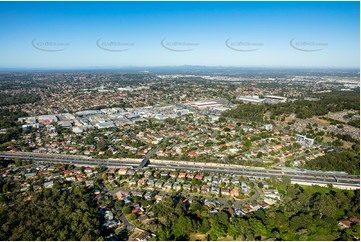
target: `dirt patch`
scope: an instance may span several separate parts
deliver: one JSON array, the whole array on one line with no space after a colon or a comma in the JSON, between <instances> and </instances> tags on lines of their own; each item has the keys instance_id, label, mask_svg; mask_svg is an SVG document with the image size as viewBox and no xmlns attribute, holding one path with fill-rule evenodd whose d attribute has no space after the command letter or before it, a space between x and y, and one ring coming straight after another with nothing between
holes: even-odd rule
<instances>
[{"instance_id":1,"label":"dirt patch","mask_svg":"<svg viewBox=\"0 0 361 242\"><path fill-rule=\"evenodd\" d=\"M291 122L295 120L294 118L286 117L284 121L284 122L288 123L286 122Z\"/></svg>"},{"instance_id":2,"label":"dirt patch","mask_svg":"<svg viewBox=\"0 0 361 242\"><path fill-rule=\"evenodd\" d=\"M317 118L315 118L313 119L319 122L324 124L328 125L331 123L329 121Z\"/></svg>"},{"instance_id":3,"label":"dirt patch","mask_svg":"<svg viewBox=\"0 0 361 242\"><path fill-rule=\"evenodd\" d=\"M221 241L234 241L233 238L234 237L227 235L229 236L219 238L216 240Z\"/></svg>"},{"instance_id":4,"label":"dirt patch","mask_svg":"<svg viewBox=\"0 0 361 242\"><path fill-rule=\"evenodd\" d=\"M193 234L190 234L190 240L194 240L192 241L199 240L207 240L207 236L208 234L195 233L191 233Z\"/></svg>"}]
</instances>

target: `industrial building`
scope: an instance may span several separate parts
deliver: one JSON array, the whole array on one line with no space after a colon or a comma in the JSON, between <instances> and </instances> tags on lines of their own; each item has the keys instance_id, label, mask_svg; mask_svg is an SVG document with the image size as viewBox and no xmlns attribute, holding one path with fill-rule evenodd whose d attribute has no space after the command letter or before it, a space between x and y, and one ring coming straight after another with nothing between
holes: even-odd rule
<instances>
[{"instance_id":1,"label":"industrial building","mask_svg":"<svg viewBox=\"0 0 361 242\"><path fill-rule=\"evenodd\" d=\"M287 102L287 98L286 97L276 96L270 95L266 95L268 96L264 96L265 100L266 103L273 104L282 103Z\"/></svg>"},{"instance_id":2,"label":"industrial building","mask_svg":"<svg viewBox=\"0 0 361 242\"><path fill-rule=\"evenodd\" d=\"M258 97L260 96L240 96L236 98L238 99L236 100L239 100L245 103L250 103L259 104L264 102L265 100Z\"/></svg>"},{"instance_id":3,"label":"industrial building","mask_svg":"<svg viewBox=\"0 0 361 242\"><path fill-rule=\"evenodd\" d=\"M47 124L53 122L57 122L58 120L58 119L56 115L40 115L42 116L38 116L37 118L40 123Z\"/></svg>"},{"instance_id":4,"label":"industrial building","mask_svg":"<svg viewBox=\"0 0 361 242\"><path fill-rule=\"evenodd\" d=\"M222 106L222 104L218 102L213 101L209 101L207 102L198 102L191 104L191 107L198 108L203 108L218 107Z\"/></svg>"},{"instance_id":5,"label":"industrial building","mask_svg":"<svg viewBox=\"0 0 361 242\"><path fill-rule=\"evenodd\" d=\"M79 116L86 116L100 114L104 114L99 110L86 110L77 112L75 113Z\"/></svg>"}]
</instances>

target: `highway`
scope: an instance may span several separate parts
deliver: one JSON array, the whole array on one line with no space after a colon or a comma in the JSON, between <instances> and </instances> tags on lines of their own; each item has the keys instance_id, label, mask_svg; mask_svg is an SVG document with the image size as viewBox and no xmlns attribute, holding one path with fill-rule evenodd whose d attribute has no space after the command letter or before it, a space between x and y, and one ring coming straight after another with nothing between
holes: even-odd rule
<instances>
[{"instance_id":1,"label":"highway","mask_svg":"<svg viewBox=\"0 0 361 242\"><path fill-rule=\"evenodd\" d=\"M181 163L167 161L159 162L152 162L147 166L151 167L172 170L179 169L189 171L202 171L212 173L219 173L258 178L268 178L272 176L281 177L284 175L290 176L292 182L303 182L321 184L329 184L354 188L360 188L360 177L358 176L339 173L312 171L293 171L269 169L260 169L249 167L228 167L221 164L216 166L204 165L204 163L181 164ZM97 166L102 165L108 167L130 167L135 168L139 167L140 162L132 161L111 160L91 159L84 157L66 155L48 154L29 153L23 152L14 153L8 152L0 152L0 157L9 159L18 158L27 160L31 159L38 162L45 162L56 163L73 164L79 166Z\"/></svg>"}]
</instances>

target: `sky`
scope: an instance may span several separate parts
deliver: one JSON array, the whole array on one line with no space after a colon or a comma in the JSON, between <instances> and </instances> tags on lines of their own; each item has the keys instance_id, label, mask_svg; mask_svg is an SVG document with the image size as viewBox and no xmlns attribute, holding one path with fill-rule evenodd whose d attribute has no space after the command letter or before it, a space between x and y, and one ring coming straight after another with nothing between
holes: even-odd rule
<instances>
[{"instance_id":1,"label":"sky","mask_svg":"<svg viewBox=\"0 0 361 242\"><path fill-rule=\"evenodd\" d=\"M201 65L210 66L275 67L360 67L360 2L355 2L0 2L0 68L67 68L100 67L157 66Z\"/></svg>"}]
</instances>

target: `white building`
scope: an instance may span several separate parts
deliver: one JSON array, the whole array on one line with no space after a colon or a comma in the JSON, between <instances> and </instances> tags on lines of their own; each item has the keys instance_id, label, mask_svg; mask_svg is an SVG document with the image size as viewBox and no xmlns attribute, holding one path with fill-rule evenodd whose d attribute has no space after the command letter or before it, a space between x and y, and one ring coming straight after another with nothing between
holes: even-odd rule
<instances>
[{"instance_id":1,"label":"white building","mask_svg":"<svg viewBox=\"0 0 361 242\"><path fill-rule=\"evenodd\" d=\"M115 127L115 126L113 122L102 122L98 123L95 125L98 129L109 128Z\"/></svg>"},{"instance_id":2,"label":"white building","mask_svg":"<svg viewBox=\"0 0 361 242\"><path fill-rule=\"evenodd\" d=\"M47 123L56 122L58 121L58 119L56 115L40 115L42 116L38 116L37 118L40 123L49 124Z\"/></svg>"},{"instance_id":3,"label":"white building","mask_svg":"<svg viewBox=\"0 0 361 242\"><path fill-rule=\"evenodd\" d=\"M276 96L270 95L266 95L268 96L264 96L265 100L265 102L273 104L271 103L283 103L287 101L287 98L286 97Z\"/></svg>"},{"instance_id":4,"label":"white building","mask_svg":"<svg viewBox=\"0 0 361 242\"><path fill-rule=\"evenodd\" d=\"M265 100L258 97L260 96L241 96L237 97L237 100L239 100L245 103L252 103L257 104L265 102L263 101Z\"/></svg>"},{"instance_id":5,"label":"white building","mask_svg":"<svg viewBox=\"0 0 361 242\"><path fill-rule=\"evenodd\" d=\"M268 130L272 130L273 129L273 125L271 124L267 124L263 126L263 129Z\"/></svg>"},{"instance_id":6,"label":"white building","mask_svg":"<svg viewBox=\"0 0 361 242\"><path fill-rule=\"evenodd\" d=\"M312 146L314 143L314 139L308 138L306 136L300 135L296 135L296 141L301 144L304 145L308 146Z\"/></svg>"}]
</instances>

